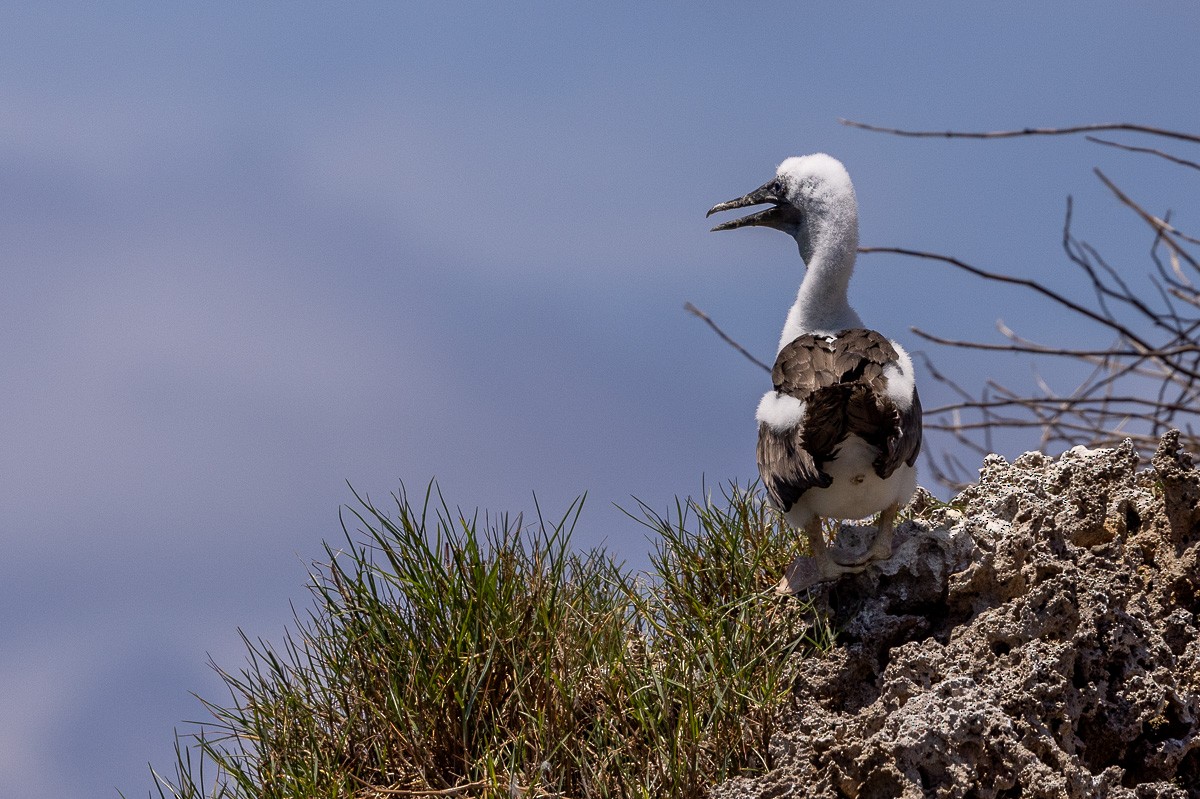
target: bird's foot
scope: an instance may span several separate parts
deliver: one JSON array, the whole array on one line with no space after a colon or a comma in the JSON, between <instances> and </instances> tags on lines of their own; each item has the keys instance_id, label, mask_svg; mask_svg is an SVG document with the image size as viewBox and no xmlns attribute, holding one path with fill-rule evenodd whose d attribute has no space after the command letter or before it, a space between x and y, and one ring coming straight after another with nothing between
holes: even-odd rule
<instances>
[{"instance_id":1,"label":"bird's foot","mask_svg":"<svg viewBox=\"0 0 1200 799\"><path fill-rule=\"evenodd\" d=\"M866 568L866 564L857 565L840 563L830 557L822 558L799 556L792 561L786 569L783 577L774 589L778 595L789 595L798 593L818 583L831 581L844 574L861 572Z\"/></svg>"},{"instance_id":2,"label":"bird's foot","mask_svg":"<svg viewBox=\"0 0 1200 799\"><path fill-rule=\"evenodd\" d=\"M844 566L863 566L877 560L885 560L891 557L893 553L892 530L887 528L879 529L874 527L856 526L844 526L839 530L838 541L844 546L827 548L828 556L835 562Z\"/></svg>"},{"instance_id":3,"label":"bird's foot","mask_svg":"<svg viewBox=\"0 0 1200 799\"><path fill-rule=\"evenodd\" d=\"M869 537L872 528L843 526L839 531L839 538L844 537L858 546L829 548L825 542L819 518L814 517L804 528L814 555L797 557L787 568L784 576L774 590L779 594L795 594L821 582L831 581L845 574L859 573L875 562L889 560L894 553L894 527L898 506L894 505L882 511L874 535Z\"/></svg>"},{"instance_id":4,"label":"bird's foot","mask_svg":"<svg viewBox=\"0 0 1200 799\"><path fill-rule=\"evenodd\" d=\"M873 563L890 559L894 553L893 530L890 524L879 530L866 548L820 548L815 556L799 556L785 569L785 574L775 589L777 594L795 594L819 583L833 580L845 574L860 573Z\"/></svg>"},{"instance_id":5,"label":"bird's foot","mask_svg":"<svg viewBox=\"0 0 1200 799\"><path fill-rule=\"evenodd\" d=\"M895 553L897 546L893 539L893 530L889 528L885 530L881 530L875 538L870 549L869 553L871 561L880 561L890 559Z\"/></svg>"},{"instance_id":6,"label":"bird's foot","mask_svg":"<svg viewBox=\"0 0 1200 799\"><path fill-rule=\"evenodd\" d=\"M834 562L841 566L852 567L864 566L876 559L875 554L874 547L864 549L850 549L832 548L828 550L829 556Z\"/></svg>"},{"instance_id":7,"label":"bird's foot","mask_svg":"<svg viewBox=\"0 0 1200 799\"><path fill-rule=\"evenodd\" d=\"M890 559L894 552L893 542L890 535L886 536L880 534L867 549L845 549L833 548L828 550L830 558L839 565L850 567L866 566L873 562L886 560Z\"/></svg>"}]
</instances>

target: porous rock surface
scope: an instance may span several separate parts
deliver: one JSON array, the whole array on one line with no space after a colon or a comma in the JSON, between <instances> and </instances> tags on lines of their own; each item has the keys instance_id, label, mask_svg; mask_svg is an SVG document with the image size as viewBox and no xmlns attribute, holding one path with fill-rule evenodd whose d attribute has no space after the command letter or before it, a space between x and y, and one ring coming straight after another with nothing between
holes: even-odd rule
<instances>
[{"instance_id":1,"label":"porous rock surface","mask_svg":"<svg viewBox=\"0 0 1200 799\"><path fill-rule=\"evenodd\" d=\"M891 561L821 588L816 602L841 630L838 646L828 655L804 659L791 702L771 743L772 770L761 776L731 780L713 790L717 799L765 799L777 797L937 797L1200 799L1200 500L1200 475L1172 432L1160 442L1150 468L1138 471L1138 458L1129 442L1115 449L1070 451L1055 459L1030 452L1010 464L997 455L986 458L979 481L946 506L918 496L916 518L896 531L900 546Z\"/></svg>"}]
</instances>

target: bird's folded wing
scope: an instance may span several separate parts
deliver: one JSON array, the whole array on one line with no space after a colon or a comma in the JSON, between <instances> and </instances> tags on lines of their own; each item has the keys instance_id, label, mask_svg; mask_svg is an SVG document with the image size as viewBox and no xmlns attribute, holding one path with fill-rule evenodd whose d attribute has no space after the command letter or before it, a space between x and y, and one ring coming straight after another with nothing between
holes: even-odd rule
<instances>
[{"instance_id":1,"label":"bird's folded wing","mask_svg":"<svg viewBox=\"0 0 1200 799\"><path fill-rule=\"evenodd\" d=\"M757 459L761 478L772 502L786 513L804 492L813 487L822 488L829 486L832 479L818 468L811 455L801 444L801 427L779 432L766 424L760 424L757 448Z\"/></svg>"},{"instance_id":2,"label":"bird's folded wing","mask_svg":"<svg viewBox=\"0 0 1200 799\"><path fill-rule=\"evenodd\" d=\"M758 454L759 472L773 501L787 511L808 488L829 486L831 479L822 469L823 464L836 456L838 446L847 435L856 435L880 450L873 469L885 480L903 463L914 465L921 446L921 406L914 386L910 403L898 403L888 392L888 369L894 369L900 357L889 340L874 330L849 329L832 336L803 335L780 350L772 374L775 391L805 403L804 420L793 429L779 430L764 424L759 427Z\"/></svg>"}]
</instances>

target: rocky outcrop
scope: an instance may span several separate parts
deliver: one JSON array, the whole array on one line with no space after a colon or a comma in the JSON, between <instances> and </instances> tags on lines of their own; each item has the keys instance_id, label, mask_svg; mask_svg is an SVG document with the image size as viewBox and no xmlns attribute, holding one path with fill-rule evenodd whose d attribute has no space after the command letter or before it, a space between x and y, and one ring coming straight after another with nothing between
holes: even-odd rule
<instances>
[{"instance_id":1,"label":"rocky outcrop","mask_svg":"<svg viewBox=\"0 0 1200 799\"><path fill-rule=\"evenodd\" d=\"M995 455L985 460L979 481L946 506L923 494L915 504L915 518L897 529L898 551L890 561L820 588L816 604L841 633L834 651L802 662L792 702L771 745L772 770L760 777L731 780L713 791L719 799L765 799L769 797L980 797L1085 797L1197 799L1200 792L1200 476L1174 433L1164 436L1150 468L1140 471L1132 445L1106 450L1074 449L1055 459L1031 452L1010 463Z\"/></svg>"}]
</instances>

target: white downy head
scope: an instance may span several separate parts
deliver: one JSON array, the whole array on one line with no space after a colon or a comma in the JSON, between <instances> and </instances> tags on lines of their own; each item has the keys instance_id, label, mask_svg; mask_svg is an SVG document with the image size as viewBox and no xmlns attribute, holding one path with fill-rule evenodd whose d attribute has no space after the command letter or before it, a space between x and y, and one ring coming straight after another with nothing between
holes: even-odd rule
<instances>
[{"instance_id":1,"label":"white downy head","mask_svg":"<svg viewBox=\"0 0 1200 799\"><path fill-rule=\"evenodd\" d=\"M751 193L714 206L708 214L767 203L772 207L714 226L714 231L750 226L772 227L794 237L807 268L805 276L781 337L780 348L804 333L833 334L845 329L862 326L861 320L848 303L847 291L856 256L858 240L857 205L853 185L844 166L829 155L819 153L787 159L780 164L773 179Z\"/></svg>"},{"instance_id":2,"label":"white downy head","mask_svg":"<svg viewBox=\"0 0 1200 799\"><path fill-rule=\"evenodd\" d=\"M792 157L783 161L777 169L776 176L785 199L801 212L802 223L793 235L798 241L804 261L810 265L816 248L827 248L842 252L848 251L852 261L858 240L856 195L849 175L841 162L823 153Z\"/></svg>"},{"instance_id":3,"label":"white downy head","mask_svg":"<svg viewBox=\"0 0 1200 799\"><path fill-rule=\"evenodd\" d=\"M802 222L793 234L806 265L806 274L781 335L779 346L780 350L798 336L807 333L832 335L844 329L863 326L861 319L848 302L848 287L856 257L858 242L857 202L851 178L841 162L823 153L787 158L777 168L777 180L782 184L788 202L801 210Z\"/></svg>"}]
</instances>

